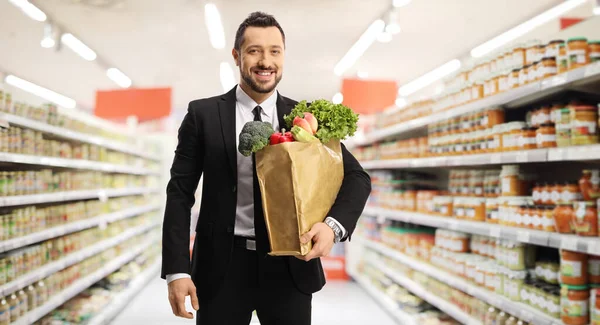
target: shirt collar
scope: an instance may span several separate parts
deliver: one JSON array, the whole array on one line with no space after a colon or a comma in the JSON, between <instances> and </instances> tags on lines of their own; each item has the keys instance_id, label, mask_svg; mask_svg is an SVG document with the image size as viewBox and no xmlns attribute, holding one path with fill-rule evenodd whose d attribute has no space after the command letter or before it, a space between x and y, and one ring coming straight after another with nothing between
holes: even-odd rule
<instances>
[{"instance_id":1,"label":"shirt collar","mask_svg":"<svg viewBox=\"0 0 600 325\"><path fill-rule=\"evenodd\" d=\"M238 85L236 88L236 100L245 108L252 110L259 105ZM262 103L260 105L262 108L262 113L266 115L269 118L271 118L275 111L276 104L278 96L278 92L276 91Z\"/></svg>"}]
</instances>

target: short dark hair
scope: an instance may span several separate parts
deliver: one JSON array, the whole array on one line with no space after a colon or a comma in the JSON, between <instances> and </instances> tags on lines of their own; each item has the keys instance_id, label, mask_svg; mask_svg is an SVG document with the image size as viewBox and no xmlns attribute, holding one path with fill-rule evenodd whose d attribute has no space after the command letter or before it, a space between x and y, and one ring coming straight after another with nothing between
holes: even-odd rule
<instances>
[{"instance_id":1,"label":"short dark hair","mask_svg":"<svg viewBox=\"0 0 600 325\"><path fill-rule=\"evenodd\" d=\"M285 34L282 28L274 16L266 13L257 11L250 14L240 25L236 33L235 41L234 45L234 49L239 52L241 50L241 46L244 41L244 33L248 27L277 27L281 33L284 44L285 44Z\"/></svg>"}]
</instances>

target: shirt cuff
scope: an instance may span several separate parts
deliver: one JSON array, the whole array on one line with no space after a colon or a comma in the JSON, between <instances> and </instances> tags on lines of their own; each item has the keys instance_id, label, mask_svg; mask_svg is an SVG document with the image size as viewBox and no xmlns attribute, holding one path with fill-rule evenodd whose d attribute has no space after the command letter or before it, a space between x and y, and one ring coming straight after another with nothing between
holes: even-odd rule
<instances>
[{"instance_id":1,"label":"shirt cuff","mask_svg":"<svg viewBox=\"0 0 600 325\"><path fill-rule=\"evenodd\" d=\"M342 231L342 235L340 239L341 240L345 239L347 236L347 232L346 230L341 223L334 218L332 217L326 217L328 218L334 222Z\"/></svg>"},{"instance_id":2,"label":"shirt cuff","mask_svg":"<svg viewBox=\"0 0 600 325\"><path fill-rule=\"evenodd\" d=\"M168 284L173 281L180 279L187 278L191 278L191 276L189 274L185 273L177 273L175 274L170 274L166 275L166 279L167 283Z\"/></svg>"}]
</instances>

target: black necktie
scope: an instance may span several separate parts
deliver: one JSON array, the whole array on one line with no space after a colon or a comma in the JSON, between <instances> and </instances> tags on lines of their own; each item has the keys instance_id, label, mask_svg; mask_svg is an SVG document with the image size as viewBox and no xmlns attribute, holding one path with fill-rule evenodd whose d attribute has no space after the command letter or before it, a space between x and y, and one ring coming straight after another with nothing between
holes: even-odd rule
<instances>
[{"instance_id":1,"label":"black necktie","mask_svg":"<svg viewBox=\"0 0 600 325\"><path fill-rule=\"evenodd\" d=\"M268 234L267 233L262 206L261 195L256 171L255 156L253 153L252 157L253 179L253 187L254 209L254 218L255 236L257 247L257 251L264 253L268 252L269 250ZM257 106L253 109L254 121L262 121L261 116L261 112L262 108L259 106Z\"/></svg>"}]
</instances>

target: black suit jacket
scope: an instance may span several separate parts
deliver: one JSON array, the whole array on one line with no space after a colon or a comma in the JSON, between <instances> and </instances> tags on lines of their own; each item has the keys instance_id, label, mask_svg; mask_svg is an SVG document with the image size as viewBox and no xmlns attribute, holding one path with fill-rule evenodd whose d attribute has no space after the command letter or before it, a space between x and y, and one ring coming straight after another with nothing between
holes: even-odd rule
<instances>
[{"instance_id":1,"label":"black suit jacket","mask_svg":"<svg viewBox=\"0 0 600 325\"><path fill-rule=\"evenodd\" d=\"M210 299L218 291L230 262L233 245L237 195L236 128L236 87L224 95L193 101L189 104L188 111L179 129L178 142L171 170L171 178L167 187L167 199L163 227L163 258L161 275L164 279L168 274L181 273L191 274L201 301ZM328 215L333 217L341 223L350 235L354 231L357 221L363 210L371 189L370 178L357 161L342 144L344 179L337 198ZM325 282L320 260L316 258L308 263L292 257L281 257L287 260L290 272L298 289L307 294L313 293L321 289ZM201 210L196 228L196 237L191 264L189 253L190 210L195 201L194 194L202 174L204 173ZM297 102L278 94L277 105L278 118L280 126L284 126L283 116L290 113Z\"/></svg>"}]
</instances>

